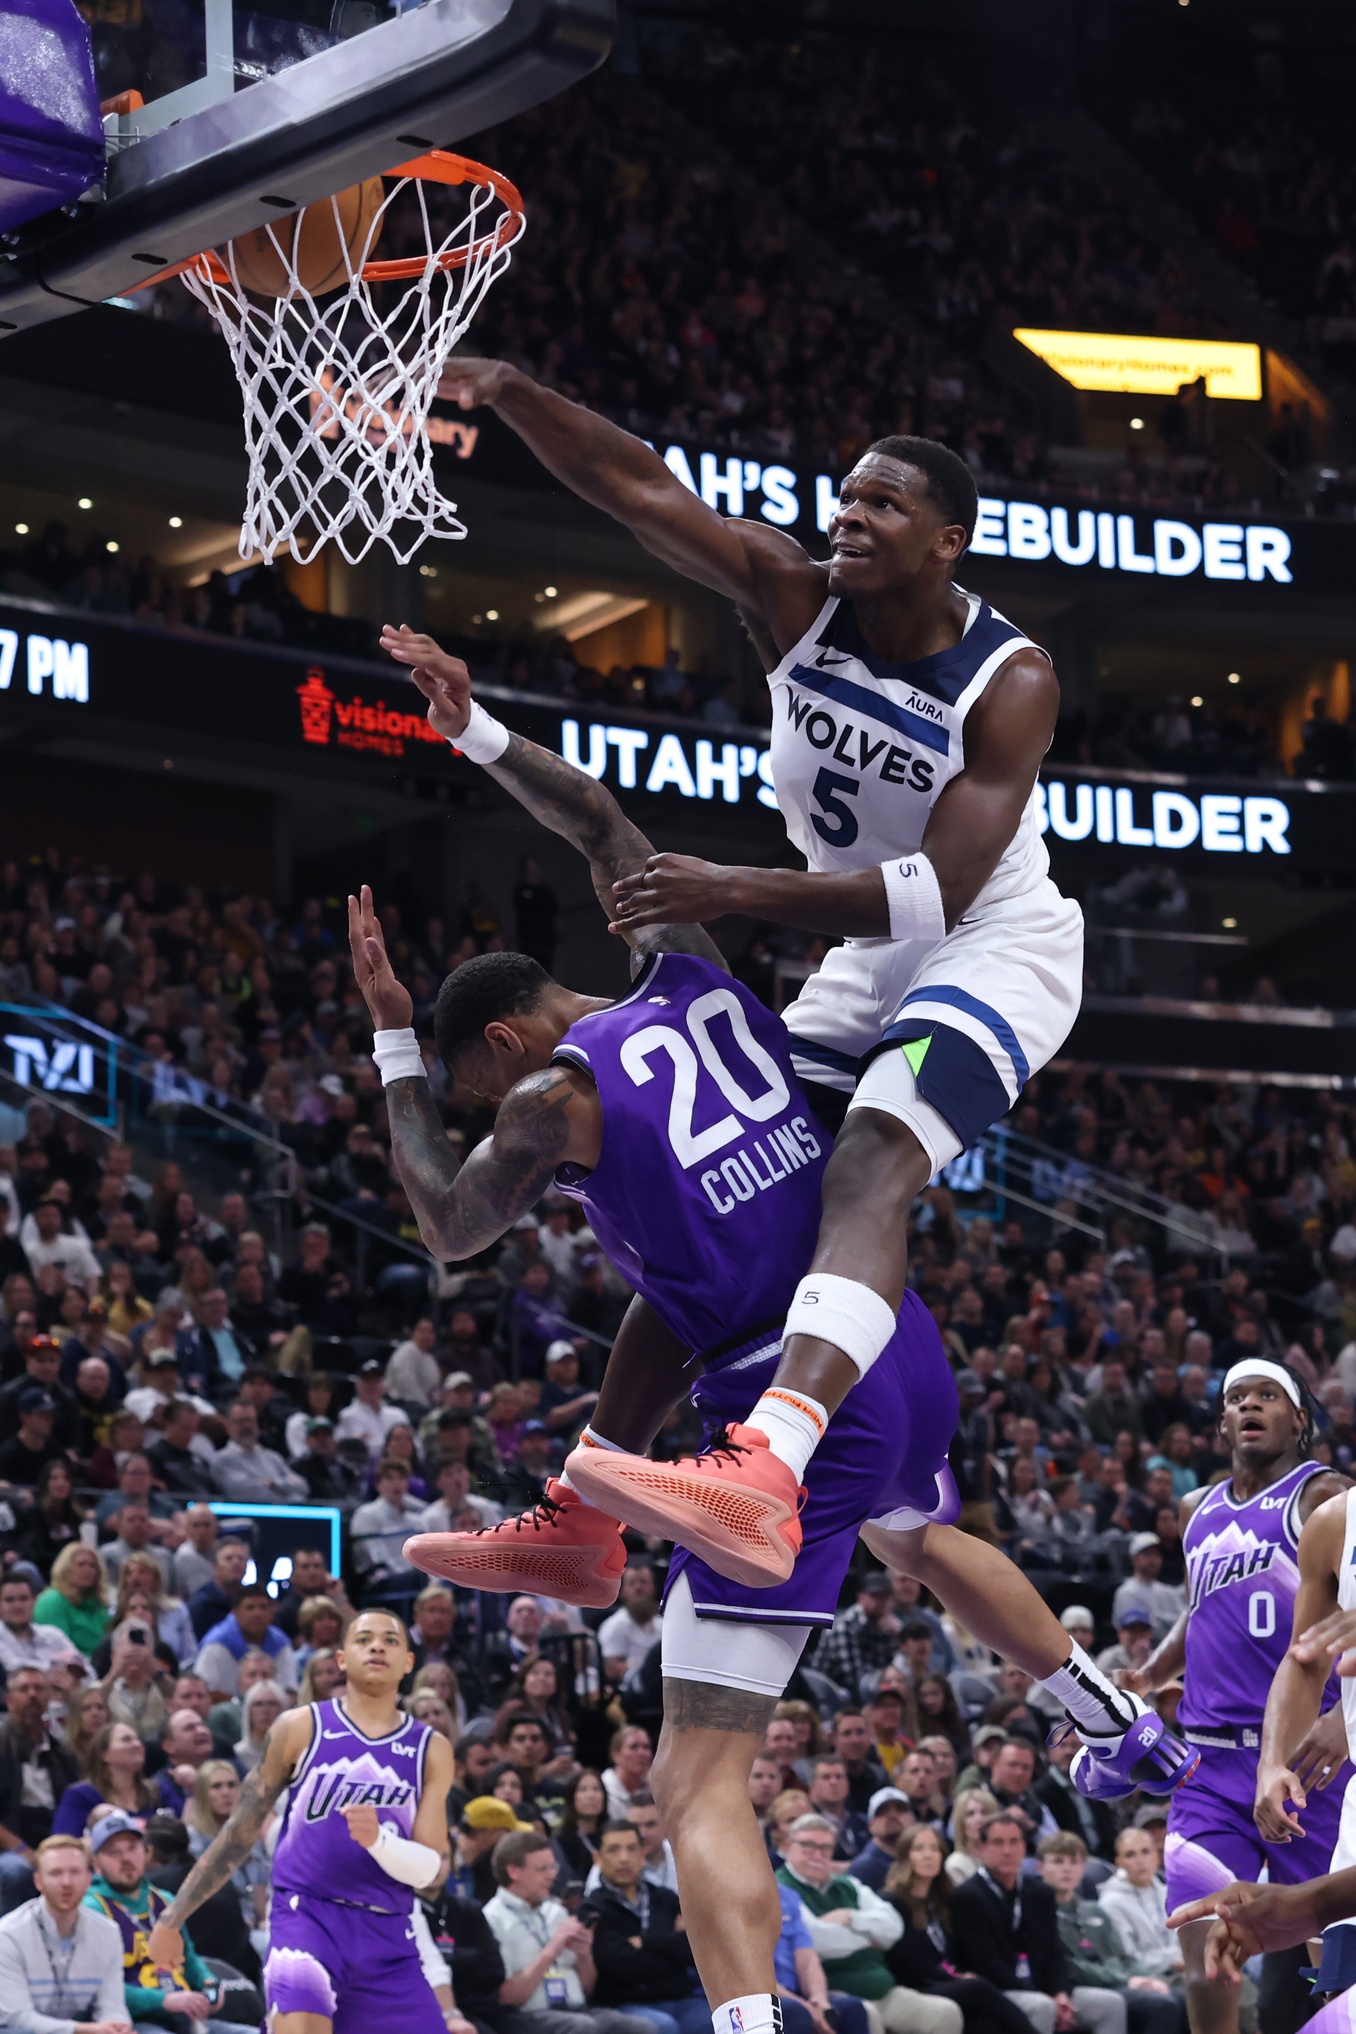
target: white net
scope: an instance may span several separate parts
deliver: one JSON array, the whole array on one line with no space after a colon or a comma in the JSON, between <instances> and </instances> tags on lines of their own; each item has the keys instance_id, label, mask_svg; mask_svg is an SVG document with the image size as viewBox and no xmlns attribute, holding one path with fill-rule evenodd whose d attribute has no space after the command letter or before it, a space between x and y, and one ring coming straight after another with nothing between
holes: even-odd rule
<instances>
[{"instance_id":1,"label":"white net","mask_svg":"<svg viewBox=\"0 0 1356 2034\"><path fill-rule=\"evenodd\" d=\"M403 564L430 538L461 538L466 529L436 485L427 419L444 363L508 261L525 222L513 188L472 164L479 177L443 173L431 186L426 165L456 163L456 158L432 157L395 175L359 243L347 249L338 199L328 199L347 277L340 287L313 296L297 272L305 243L299 214L266 230L286 277L285 292L273 299L250 294L238 276L236 247L200 257L183 271L183 281L214 317L230 349L242 391L248 463L247 498L239 545L241 555L272 559L285 548L300 560L331 539L354 564L381 539ZM424 253L391 261L369 260L391 213L405 197L399 224L422 229ZM445 223L443 185L460 183L466 202L454 197L455 223Z\"/></svg>"}]
</instances>

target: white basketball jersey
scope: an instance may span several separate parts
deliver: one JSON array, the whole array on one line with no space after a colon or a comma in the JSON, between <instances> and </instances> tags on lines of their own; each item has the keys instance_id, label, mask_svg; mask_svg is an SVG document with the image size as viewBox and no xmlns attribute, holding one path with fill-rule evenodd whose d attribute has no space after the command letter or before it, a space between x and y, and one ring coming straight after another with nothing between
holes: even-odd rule
<instances>
[{"instance_id":1,"label":"white basketball jersey","mask_svg":"<svg viewBox=\"0 0 1356 2034\"><path fill-rule=\"evenodd\" d=\"M1343 1551L1338 1576L1338 1604L1343 1611L1356 1608L1356 1527L1356 1485L1347 1494ZM1356 1679L1344 1677L1339 1682L1349 1756L1356 1762Z\"/></svg>"},{"instance_id":2,"label":"white basketball jersey","mask_svg":"<svg viewBox=\"0 0 1356 2034\"><path fill-rule=\"evenodd\" d=\"M1040 648L976 595L966 593L970 614L960 643L926 658L895 664L874 657L857 627L850 603L831 596L806 634L767 678L773 701L771 764L773 781L789 837L815 871L849 871L869 867L918 848L937 797L964 766L963 728L967 714L997 671L1019 650ZM1023 895L1048 875L1049 858L1040 834L1034 791L1011 842L973 908Z\"/></svg>"}]
</instances>

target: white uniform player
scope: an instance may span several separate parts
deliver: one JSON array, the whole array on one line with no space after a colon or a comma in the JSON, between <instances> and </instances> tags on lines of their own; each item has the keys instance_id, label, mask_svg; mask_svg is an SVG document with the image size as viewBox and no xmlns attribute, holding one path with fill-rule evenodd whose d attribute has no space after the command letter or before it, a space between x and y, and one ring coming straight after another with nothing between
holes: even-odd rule
<instances>
[{"instance_id":1,"label":"white uniform player","mask_svg":"<svg viewBox=\"0 0 1356 2034\"><path fill-rule=\"evenodd\" d=\"M833 949L785 1014L797 1073L905 1120L939 1170L1007 1112L1028 1077L1048 1062L1068 1034L1080 1004L1083 957L1083 914L1052 882L1033 791L1012 840L972 907L940 943L854 938ZM965 717L1013 654L1040 648L975 594L966 594L970 617L956 647L911 663L889 664L871 655L847 603L831 596L810 629L768 677L773 698L772 775L788 834L814 871L856 871L917 851L938 796L964 766ZM907 1049L891 1056L889 1087L869 1069L857 1086L858 1063L890 1043Z\"/></svg>"},{"instance_id":2,"label":"white uniform player","mask_svg":"<svg viewBox=\"0 0 1356 2034\"><path fill-rule=\"evenodd\" d=\"M1331 1925L1323 1934L1322 1981L1315 1988L1322 1991L1345 1991L1356 1984L1356 1918ZM1336 1571L1338 1607L1348 1613L1356 1608L1356 1485L1346 1493L1345 1525L1341 1559ZM1342 1805L1338 1835L1329 1870L1335 1873L1356 1866L1356 1771L1348 1781ZM1340 1678L1340 1696L1349 1757L1356 1766L1356 1677Z\"/></svg>"}]
</instances>

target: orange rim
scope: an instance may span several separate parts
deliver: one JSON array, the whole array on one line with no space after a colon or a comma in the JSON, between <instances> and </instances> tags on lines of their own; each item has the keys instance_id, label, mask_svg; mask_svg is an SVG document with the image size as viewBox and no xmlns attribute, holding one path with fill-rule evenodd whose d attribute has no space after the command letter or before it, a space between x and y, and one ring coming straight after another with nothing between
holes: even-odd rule
<instances>
[{"instance_id":1,"label":"orange rim","mask_svg":"<svg viewBox=\"0 0 1356 2034\"><path fill-rule=\"evenodd\" d=\"M472 184L490 189L506 209L492 232L464 247L450 249L436 260L437 269L448 273L513 242L525 218L524 202L515 184L490 167L446 151L435 150L381 174L387 177L431 181L451 186ZM123 293L129 295L195 268L203 278L223 287L232 285L229 270L212 248L163 268ZM428 268L428 257L414 256L365 262L360 272L363 280L372 283L416 279Z\"/></svg>"}]
</instances>

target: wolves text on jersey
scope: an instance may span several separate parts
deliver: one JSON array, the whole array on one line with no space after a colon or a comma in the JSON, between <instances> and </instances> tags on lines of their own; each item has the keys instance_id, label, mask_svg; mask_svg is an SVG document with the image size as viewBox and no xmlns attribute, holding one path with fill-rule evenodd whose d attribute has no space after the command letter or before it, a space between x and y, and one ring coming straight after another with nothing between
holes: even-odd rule
<instances>
[{"instance_id":1,"label":"wolves text on jersey","mask_svg":"<svg viewBox=\"0 0 1356 2034\"><path fill-rule=\"evenodd\" d=\"M830 753L835 761L865 776L875 766L881 780L927 795L932 789L935 771L933 762L890 740L888 736L873 736L850 720L841 721L812 699L797 693L788 679L786 693L787 715L813 748Z\"/></svg>"}]
</instances>

